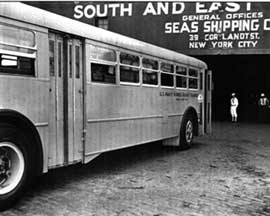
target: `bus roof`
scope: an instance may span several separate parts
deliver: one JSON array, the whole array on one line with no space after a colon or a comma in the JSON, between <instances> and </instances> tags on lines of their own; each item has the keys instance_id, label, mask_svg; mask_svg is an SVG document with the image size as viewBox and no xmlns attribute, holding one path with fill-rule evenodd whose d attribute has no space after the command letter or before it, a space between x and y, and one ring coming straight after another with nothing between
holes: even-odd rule
<instances>
[{"instance_id":1,"label":"bus roof","mask_svg":"<svg viewBox=\"0 0 270 216\"><path fill-rule=\"evenodd\" d=\"M90 25L59 15L50 12L31 6L22 3L14 2L0 2L0 16L25 22L33 24L55 30L78 36L113 45L142 53L177 62L205 69L208 67L204 62L192 57L187 56L167 49L163 48L144 42L125 36L115 33Z\"/></svg>"}]
</instances>

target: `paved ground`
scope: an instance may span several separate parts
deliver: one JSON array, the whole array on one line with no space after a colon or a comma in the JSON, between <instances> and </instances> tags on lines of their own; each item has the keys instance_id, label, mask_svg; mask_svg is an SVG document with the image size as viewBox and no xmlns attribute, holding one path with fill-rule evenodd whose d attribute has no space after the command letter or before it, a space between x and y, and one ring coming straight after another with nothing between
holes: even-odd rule
<instances>
[{"instance_id":1,"label":"paved ground","mask_svg":"<svg viewBox=\"0 0 270 216\"><path fill-rule=\"evenodd\" d=\"M4 216L24 215L31 216L120 216L234 216L257 216L270 215L270 144L269 140L270 134L269 125L234 124L228 123L214 123L213 135L197 138L192 148L187 151L177 151L173 148L163 147L158 143L154 143L147 145L108 153L101 156L88 165L77 165L52 171L38 179L36 186L31 189L14 208L0 214Z\"/></svg>"}]
</instances>

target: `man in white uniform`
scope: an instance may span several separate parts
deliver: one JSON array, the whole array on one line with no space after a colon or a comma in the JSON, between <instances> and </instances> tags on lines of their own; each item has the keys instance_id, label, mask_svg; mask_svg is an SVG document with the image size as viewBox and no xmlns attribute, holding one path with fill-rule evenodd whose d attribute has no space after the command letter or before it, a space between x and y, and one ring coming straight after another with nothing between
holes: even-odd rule
<instances>
[{"instance_id":1,"label":"man in white uniform","mask_svg":"<svg viewBox=\"0 0 270 216\"><path fill-rule=\"evenodd\" d=\"M230 101L231 105L230 111L231 113L232 118L232 122L237 122L237 110L238 104L239 106L238 100L235 96L235 93L232 93L232 97Z\"/></svg>"}]
</instances>

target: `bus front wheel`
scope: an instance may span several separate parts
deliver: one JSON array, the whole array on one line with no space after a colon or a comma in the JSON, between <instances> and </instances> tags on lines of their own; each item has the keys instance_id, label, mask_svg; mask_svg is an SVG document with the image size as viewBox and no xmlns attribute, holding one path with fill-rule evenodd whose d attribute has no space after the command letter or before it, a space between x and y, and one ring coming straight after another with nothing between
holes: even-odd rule
<instances>
[{"instance_id":1,"label":"bus front wheel","mask_svg":"<svg viewBox=\"0 0 270 216\"><path fill-rule=\"evenodd\" d=\"M179 148L180 150L184 150L190 148L191 145L194 137L194 125L195 127L194 119L193 115L190 113L188 113L183 116L183 117L180 129L180 139Z\"/></svg>"},{"instance_id":2,"label":"bus front wheel","mask_svg":"<svg viewBox=\"0 0 270 216\"><path fill-rule=\"evenodd\" d=\"M10 207L20 196L24 190L27 184L30 180L30 165L31 163L29 159L29 144L27 140L27 134L23 132L15 127L8 125L0 126L0 212Z\"/></svg>"}]
</instances>

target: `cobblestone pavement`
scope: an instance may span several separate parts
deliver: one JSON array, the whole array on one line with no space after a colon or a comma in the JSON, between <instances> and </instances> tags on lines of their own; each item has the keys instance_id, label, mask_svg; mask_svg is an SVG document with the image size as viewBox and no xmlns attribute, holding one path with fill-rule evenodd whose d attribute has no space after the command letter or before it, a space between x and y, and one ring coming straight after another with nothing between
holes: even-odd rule
<instances>
[{"instance_id":1,"label":"cobblestone pavement","mask_svg":"<svg viewBox=\"0 0 270 216\"><path fill-rule=\"evenodd\" d=\"M79 165L53 170L39 178L34 186L27 193L12 209L0 213L1 216L13 216L17 215L36 216L138 216L255 216L270 215L270 156L269 125L236 124L224 123L214 123L213 135L197 138L192 148L186 151L177 151L173 148L160 146L160 143L156 143L112 152L102 155L87 165Z\"/></svg>"}]
</instances>

